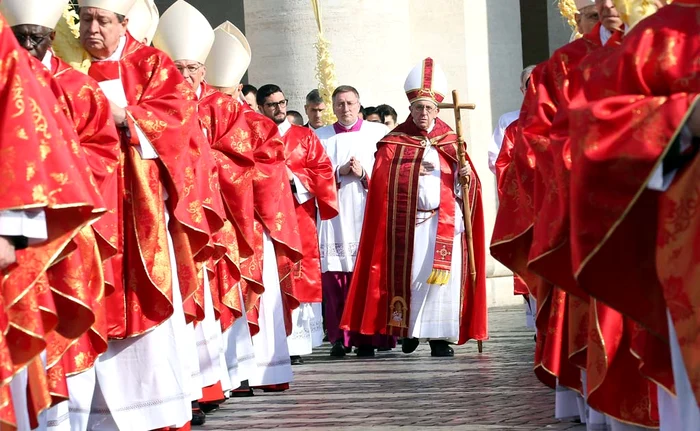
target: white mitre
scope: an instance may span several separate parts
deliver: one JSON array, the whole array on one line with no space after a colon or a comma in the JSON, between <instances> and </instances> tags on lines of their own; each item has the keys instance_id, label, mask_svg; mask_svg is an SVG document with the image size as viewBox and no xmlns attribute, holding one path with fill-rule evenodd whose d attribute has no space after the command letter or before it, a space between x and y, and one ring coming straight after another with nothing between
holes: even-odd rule
<instances>
[{"instance_id":1,"label":"white mitre","mask_svg":"<svg viewBox=\"0 0 700 431\"><path fill-rule=\"evenodd\" d=\"M183 60L196 61L201 63L205 62L214 42L214 31L205 16L190 4L183 0L178 0L162 14L156 33L153 39L153 45L167 54L174 61Z\"/></svg>"},{"instance_id":2,"label":"white mitre","mask_svg":"<svg viewBox=\"0 0 700 431\"><path fill-rule=\"evenodd\" d=\"M129 12L137 0L78 0L79 7L91 7L98 8L113 12L119 15L127 16Z\"/></svg>"},{"instance_id":3,"label":"white mitre","mask_svg":"<svg viewBox=\"0 0 700 431\"><path fill-rule=\"evenodd\" d=\"M590 6L594 6L595 4L595 0L575 0L575 5L578 11L580 11L585 8Z\"/></svg>"},{"instance_id":4,"label":"white mitre","mask_svg":"<svg viewBox=\"0 0 700 431\"><path fill-rule=\"evenodd\" d=\"M68 0L2 0L0 3L0 11L5 18L10 27L21 25L38 25L52 29L54 29L61 18L64 11L68 3Z\"/></svg>"},{"instance_id":5,"label":"white mitre","mask_svg":"<svg viewBox=\"0 0 700 431\"><path fill-rule=\"evenodd\" d=\"M159 21L159 12L153 0L137 0L127 16L129 20L127 27L129 32L133 38L140 42L150 45L158 27Z\"/></svg>"},{"instance_id":6,"label":"white mitre","mask_svg":"<svg viewBox=\"0 0 700 431\"><path fill-rule=\"evenodd\" d=\"M251 62L252 55L250 46L246 38L240 30L228 20L215 29L215 39L214 44L208 57L205 64L207 69L207 83L213 86L221 88L229 88L239 85Z\"/></svg>"},{"instance_id":7,"label":"white mitre","mask_svg":"<svg viewBox=\"0 0 700 431\"><path fill-rule=\"evenodd\" d=\"M412 69L407 78L404 85L404 89L408 98L410 103L423 100L427 100L437 104L441 103L449 90L446 76L442 68L429 57Z\"/></svg>"}]
</instances>

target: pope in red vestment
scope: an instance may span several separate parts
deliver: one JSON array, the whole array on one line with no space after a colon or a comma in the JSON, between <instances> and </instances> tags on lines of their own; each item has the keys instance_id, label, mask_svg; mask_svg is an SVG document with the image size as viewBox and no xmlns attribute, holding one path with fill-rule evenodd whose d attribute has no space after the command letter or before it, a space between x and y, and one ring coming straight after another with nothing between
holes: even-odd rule
<instances>
[{"instance_id":1,"label":"pope in red vestment","mask_svg":"<svg viewBox=\"0 0 700 431\"><path fill-rule=\"evenodd\" d=\"M677 222L685 217L680 209L694 203L694 185L689 188L684 174L662 196L659 209L659 193L648 189L665 190L673 172L692 156L692 140L693 132L683 132L697 101L698 93L697 40L698 24L697 17L700 4L697 0L678 0L635 26L625 38L619 51L601 64L588 81L586 96L589 102L571 111L570 124L572 165L571 182L571 228L579 233L571 237L573 269L580 286L588 292L663 337L666 307L668 307L676 333L669 336L672 347L678 341L687 370L691 391L698 400L700 384L697 342L697 296L694 280L693 241L696 236L693 225ZM685 173L692 176L692 164ZM651 227L659 227L659 236Z\"/></svg>"},{"instance_id":2,"label":"pope in red vestment","mask_svg":"<svg viewBox=\"0 0 700 431\"><path fill-rule=\"evenodd\" d=\"M471 163L460 171L459 175L467 177L469 196L457 195L456 180L458 170L457 137L446 124L437 118L437 104L441 102L446 92L446 79L441 68L428 57L410 73L405 86L411 106L411 117L379 142L369 188L368 201L356 265L340 328L367 334L387 334L405 337L402 349L408 354L417 348L419 339L430 338L432 356L452 356L453 352L447 342L462 344L470 339L483 340L487 338L487 322L485 284L485 254L480 182ZM471 207L475 268L468 268L466 240L460 205L462 198ZM433 305L435 301L450 303L451 314ZM469 274L470 270L477 272L473 282Z\"/></svg>"}]
</instances>

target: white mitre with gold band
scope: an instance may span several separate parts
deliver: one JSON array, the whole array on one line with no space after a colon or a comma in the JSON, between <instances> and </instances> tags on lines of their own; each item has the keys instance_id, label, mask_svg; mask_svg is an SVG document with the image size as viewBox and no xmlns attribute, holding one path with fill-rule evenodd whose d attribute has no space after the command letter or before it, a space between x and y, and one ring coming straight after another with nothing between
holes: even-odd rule
<instances>
[{"instance_id":1,"label":"white mitre with gold band","mask_svg":"<svg viewBox=\"0 0 700 431\"><path fill-rule=\"evenodd\" d=\"M78 0L79 7L92 7L110 11L115 13L126 17L133 6L137 0Z\"/></svg>"},{"instance_id":2,"label":"white mitre with gold band","mask_svg":"<svg viewBox=\"0 0 700 431\"><path fill-rule=\"evenodd\" d=\"M214 30L215 40L210 53L206 61L207 75L206 80L208 84L220 88L230 88L236 86L240 83L250 64L252 55L250 46L246 38L240 30L228 20Z\"/></svg>"},{"instance_id":3,"label":"white mitre with gold band","mask_svg":"<svg viewBox=\"0 0 700 431\"><path fill-rule=\"evenodd\" d=\"M190 4L183 0L178 0L162 14L153 42L154 46L169 55L172 60L187 60L205 63L214 42L214 31L205 16Z\"/></svg>"},{"instance_id":4,"label":"white mitre with gold band","mask_svg":"<svg viewBox=\"0 0 700 431\"><path fill-rule=\"evenodd\" d=\"M134 39L149 46L158 28L159 20L159 12L153 0L137 0L127 16L128 20L127 29Z\"/></svg>"},{"instance_id":5,"label":"white mitre with gold band","mask_svg":"<svg viewBox=\"0 0 700 431\"><path fill-rule=\"evenodd\" d=\"M68 3L68 0L2 0L0 3L0 11L5 18L10 27L21 25L39 25L51 29L55 29Z\"/></svg>"},{"instance_id":6,"label":"white mitre with gold band","mask_svg":"<svg viewBox=\"0 0 700 431\"><path fill-rule=\"evenodd\" d=\"M405 91L410 103L418 101L425 100L438 104L442 102L448 91L447 78L442 68L429 57L412 69L407 78L404 85Z\"/></svg>"}]
</instances>

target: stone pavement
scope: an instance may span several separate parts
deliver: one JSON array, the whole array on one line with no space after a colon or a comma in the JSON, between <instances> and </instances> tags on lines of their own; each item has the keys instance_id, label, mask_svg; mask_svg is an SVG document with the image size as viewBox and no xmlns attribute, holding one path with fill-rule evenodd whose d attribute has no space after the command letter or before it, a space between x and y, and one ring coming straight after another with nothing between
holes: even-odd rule
<instances>
[{"instance_id":1,"label":"stone pavement","mask_svg":"<svg viewBox=\"0 0 700 431\"><path fill-rule=\"evenodd\" d=\"M475 431L510 430L534 431L545 430L585 430L585 426L559 422L554 419L554 392L538 382L532 371L534 342L533 332L524 326L525 316L522 308L497 308L489 310L490 340L484 343L484 353L479 355L475 341L455 348L455 358L432 358L427 343L410 355L401 354L400 347L392 352L379 352L375 358L358 360L353 353L342 359L329 358L329 346L325 345L305 360L306 364L294 367L295 379L288 392L267 395L257 391L254 397L233 399L207 418L207 424L194 430L304 429L313 430L339 429L364 430L369 428L389 430L399 427L418 430L433 428Z\"/></svg>"}]
</instances>

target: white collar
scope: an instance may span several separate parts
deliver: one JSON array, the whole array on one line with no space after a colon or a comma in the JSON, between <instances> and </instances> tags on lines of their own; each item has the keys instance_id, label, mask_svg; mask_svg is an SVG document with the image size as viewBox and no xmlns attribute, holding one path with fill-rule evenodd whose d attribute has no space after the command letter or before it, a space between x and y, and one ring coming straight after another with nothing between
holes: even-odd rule
<instances>
[{"instance_id":1,"label":"white collar","mask_svg":"<svg viewBox=\"0 0 700 431\"><path fill-rule=\"evenodd\" d=\"M359 116L351 125L347 125L347 126L341 122L340 121L338 122L340 126L347 130L349 130L353 128L358 122L359 120Z\"/></svg>"},{"instance_id":2,"label":"white collar","mask_svg":"<svg viewBox=\"0 0 700 431\"><path fill-rule=\"evenodd\" d=\"M121 36L119 42L117 49L107 58L102 60L100 60L93 58L93 61L97 62L100 61L118 61L120 60L126 44L126 36Z\"/></svg>"},{"instance_id":3,"label":"white collar","mask_svg":"<svg viewBox=\"0 0 700 431\"><path fill-rule=\"evenodd\" d=\"M282 137L290 130L292 125L291 124L288 119L284 119L286 120L282 123L278 125L278 129L279 133Z\"/></svg>"},{"instance_id":4,"label":"white collar","mask_svg":"<svg viewBox=\"0 0 700 431\"><path fill-rule=\"evenodd\" d=\"M42 63L46 68L47 70L51 71L52 69L52 61L53 55L50 49L48 50L47 50L43 59L42 58Z\"/></svg>"},{"instance_id":5,"label":"white collar","mask_svg":"<svg viewBox=\"0 0 700 431\"><path fill-rule=\"evenodd\" d=\"M195 92L197 97L198 97L198 100L201 96L202 92L202 84L200 84L200 85L196 90Z\"/></svg>"},{"instance_id":6,"label":"white collar","mask_svg":"<svg viewBox=\"0 0 700 431\"><path fill-rule=\"evenodd\" d=\"M431 133L435 126L436 122L437 121L433 120L427 131L427 133Z\"/></svg>"},{"instance_id":7,"label":"white collar","mask_svg":"<svg viewBox=\"0 0 700 431\"><path fill-rule=\"evenodd\" d=\"M600 38L603 46L605 46L612 36L613 33L602 25L600 27Z\"/></svg>"}]
</instances>

